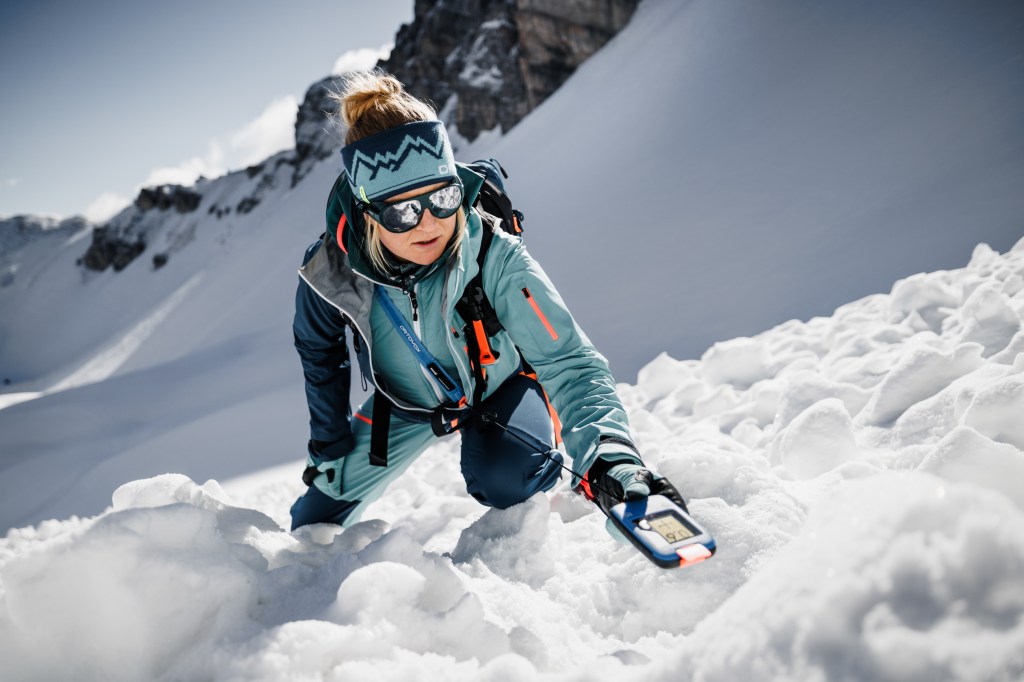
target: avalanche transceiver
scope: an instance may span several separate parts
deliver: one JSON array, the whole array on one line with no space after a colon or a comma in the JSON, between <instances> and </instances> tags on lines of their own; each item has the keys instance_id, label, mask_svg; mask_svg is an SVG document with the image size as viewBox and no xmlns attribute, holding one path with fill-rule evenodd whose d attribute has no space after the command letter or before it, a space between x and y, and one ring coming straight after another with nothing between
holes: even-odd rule
<instances>
[{"instance_id":1,"label":"avalanche transceiver","mask_svg":"<svg viewBox=\"0 0 1024 682\"><path fill-rule=\"evenodd\" d=\"M716 552L716 543L712 536L702 528L679 506L663 495L652 495L642 499L620 503L611 507L608 517L632 543L639 550L654 563L664 568L689 566L711 557Z\"/></svg>"}]
</instances>

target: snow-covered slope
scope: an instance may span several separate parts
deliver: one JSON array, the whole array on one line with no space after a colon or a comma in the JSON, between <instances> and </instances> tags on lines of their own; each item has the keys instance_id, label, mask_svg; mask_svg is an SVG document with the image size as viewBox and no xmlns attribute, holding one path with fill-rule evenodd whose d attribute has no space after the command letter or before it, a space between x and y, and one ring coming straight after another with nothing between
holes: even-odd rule
<instances>
[{"instance_id":1,"label":"snow-covered slope","mask_svg":"<svg viewBox=\"0 0 1024 682\"><path fill-rule=\"evenodd\" d=\"M285 532L289 503L302 489L291 465L225 487L172 474L125 484L113 493L113 508L96 518L55 521L10 532L0 545L0 674L4 679L467 680L1019 680L1024 673L1024 333L1024 240L1005 256L979 245L966 268L910 277L883 294L842 306L832 317L790 322L757 336L715 344L698 362L660 356L641 371L637 386L620 386L646 458L687 492L691 509L715 534L720 548L714 559L689 569L666 572L606 536L601 515L563 486L508 510L484 510L463 491L454 436L435 445L355 526L345 531L326 524Z\"/></svg>"},{"instance_id":2,"label":"snow-covered slope","mask_svg":"<svg viewBox=\"0 0 1024 682\"><path fill-rule=\"evenodd\" d=\"M5 528L73 514L95 514L108 504L110 490L127 480L175 470L194 477L226 479L297 458L309 434L302 379L291 336L292 301L303 251L323 230L323 188L331 185L337 170L323 163L292 190L284 180L252 213L230 215L190 231L194 240L156 271L144 256L120 272L84 273L73 265L84 246L65 246L50 273L57 281L24 292L33 305L22 310L19 327L34 329L38 355L62 352L74 358L76 350L94 344L93 352L20 388L24 397L40 396L0 410L0 525ZM33 347L25 345L25 357L32 357ZM225 200L219 196L204 197L204 201ZM206 202L196 213L207 214Z\"/></svg>"},{"instance_id":3,"label":"snow-covered slope","mask_svg":"<svg viewBox=\"0 0 1024 682\"><path fill-rule=\"evenodd\" d=\"M683 359L697 357L715 341L755 333L789 319L826 315L847 301L887 290L892 282L918 272L962 266L965 254L982 241L1003 252L1024 234L1024 5L1017 2L970 3L961 0L836 2L712 0L646 0L625 29L593 57L551 98L499 141L486 141L466 155L493 154L508 168L510 193L523 205L530 246L599 348L606 349L619 380L633 381L634 372L663 350Z\"/></svg>"}]
</instances>

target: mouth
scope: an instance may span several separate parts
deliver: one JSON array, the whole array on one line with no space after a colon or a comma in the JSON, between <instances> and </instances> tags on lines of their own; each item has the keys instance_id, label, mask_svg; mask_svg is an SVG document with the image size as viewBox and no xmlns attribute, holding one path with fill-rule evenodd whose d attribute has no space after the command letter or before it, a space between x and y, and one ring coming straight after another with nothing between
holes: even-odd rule
<instances>
[{"instance_id":1,"label":"mouth","mask_svg":"<svg viewBox=\"0 0 1024 682\"><path fill-rule=\"evenodd\" d=\"M441 236L438 236L428 240L413 242L413 246L423 248L428 248L433 246L439 242Z\"/></svg>"}]
</instances>

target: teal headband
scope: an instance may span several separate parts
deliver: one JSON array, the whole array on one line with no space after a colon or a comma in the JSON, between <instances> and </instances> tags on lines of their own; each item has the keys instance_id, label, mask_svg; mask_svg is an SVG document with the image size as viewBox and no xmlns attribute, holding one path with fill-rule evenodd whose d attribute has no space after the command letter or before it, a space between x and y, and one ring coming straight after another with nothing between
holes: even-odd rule
<instances>
[{"instance_id":1,"label":"teal headband","mask_svg":"<svg viewBox=\"0 0 1024 682\"><path fill-rule=\"evenodd\" d=\"M452 148L443 123L439 121L425 121L405 124L359 140L343 147L341 153L350 186L355 197L366 203L380 200L421 187L458 178Z\"/></svg>"}]
</instances>

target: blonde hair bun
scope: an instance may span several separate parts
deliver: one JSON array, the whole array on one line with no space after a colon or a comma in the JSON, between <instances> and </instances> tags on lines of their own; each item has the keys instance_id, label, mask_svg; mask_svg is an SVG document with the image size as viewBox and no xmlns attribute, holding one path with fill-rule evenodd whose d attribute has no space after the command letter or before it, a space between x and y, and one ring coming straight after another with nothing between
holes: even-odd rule
<instances>
[{"instance_id":1,"label":"blonde hair bun","mask_svg":"<svg viewBox=\"0 0 1024 682\"><path fill-rule=\"evenodd\" d=\"M436 113L430 105L410 95L396 78L379 69L366 72L357 72L349 75L346 79L344 92L338 96L342 118L348 129L345 138L345 145L366 137L410 122L436 120Z\"/></svg>"}]
</instances>

